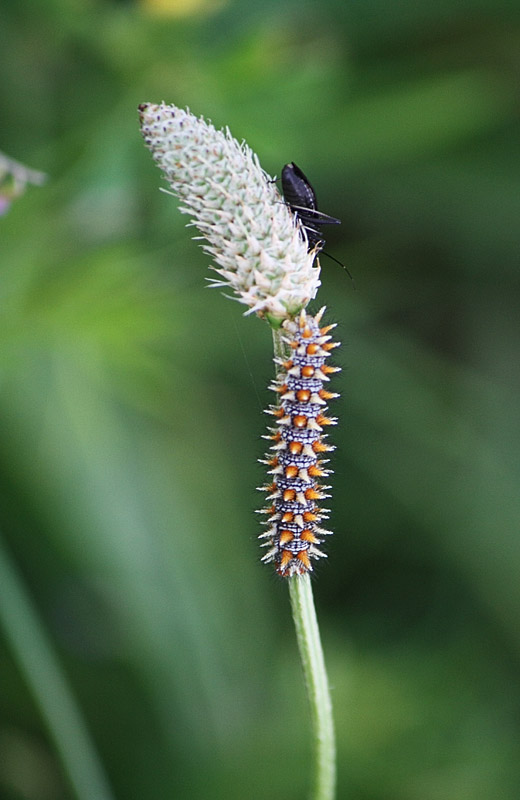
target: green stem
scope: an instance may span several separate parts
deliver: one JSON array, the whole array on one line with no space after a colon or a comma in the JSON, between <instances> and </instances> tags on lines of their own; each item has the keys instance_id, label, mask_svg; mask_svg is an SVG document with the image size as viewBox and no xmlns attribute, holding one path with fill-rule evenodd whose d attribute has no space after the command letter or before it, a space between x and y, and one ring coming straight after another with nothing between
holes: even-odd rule
<instances>
[{"instance_id":1,"label":"green stem","mask_svg":"<svg viewBox=\"0 0 520 800\"><path fill-rule=\"evenodd\" d=\"M69 781L78 800L112 800L113 796L109 788L101 765L79 709L36 610L14 563L0 540L0 624L3 628L15 658L39 708L53 740Z\"/></svg>"},{"instance_id":2,"label":"green stem","mask_svg":"<svg viewBox=\"0 0 520 800\"><path fill-rule=\"evenodd\" d=\"M313 598L310 577L308 573L302 576L294 576L288 579L292 612L310 706L313 730L315 773L312 800L331 800L335 797L336 767L335 739L331 700L325 664Z\"/></svg>"},{"instance_id":3,"label":"green stem","mask_svg":"<svg viewBox=\"0 0 520 800\"><path fill-rule=\"evenodd\" d=\"M315 770L312 800L333 800L335 796L336 772L336 760L335 739L332 706L323 652L309 574L289 578L288 583L292 612L311 712ZM274 330L273 337L275 357L285 359L289 355L282 338L282 332Z\"/></svg>"}]
</instances>

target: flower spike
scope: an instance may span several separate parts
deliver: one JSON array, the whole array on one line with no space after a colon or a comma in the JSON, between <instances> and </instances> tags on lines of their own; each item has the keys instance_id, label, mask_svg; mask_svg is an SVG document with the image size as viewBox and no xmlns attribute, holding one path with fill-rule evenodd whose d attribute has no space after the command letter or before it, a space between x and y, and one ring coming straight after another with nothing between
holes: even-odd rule
<instances>
[{"instance_id":1,"label":"flower spike","mask_svg":"<svg viewBox=\"0 0 520 800\"><path fill-rule=\"evenodd\" d=\"M274 327L279 327L284 320L294 318L315 295L320 284L320 272L316 248L310 248L306 233L277 190L275 182L262 170L256 156L247 145L234 139L228 130L218 130L209 122L173 105L145 103L139 106L142 133L146 144L169 184L172 192L181 202L180 212L188 214L206 241L203 247L215 262L212 268L220 275L211 285L231 288L236 299L249 307L248 312L267 318Z\"/></svg>"}]
</instances>

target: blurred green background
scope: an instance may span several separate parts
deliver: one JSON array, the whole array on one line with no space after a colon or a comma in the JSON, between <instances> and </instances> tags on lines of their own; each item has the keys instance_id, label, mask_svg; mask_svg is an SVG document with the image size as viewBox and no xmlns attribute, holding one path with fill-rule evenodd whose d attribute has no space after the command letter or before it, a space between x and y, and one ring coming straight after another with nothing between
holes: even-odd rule
<instances>
[{"instance_id":1,"label":"blurred green background","mask_svg":"<svg viewBox=\"0 0 520 800\"><path fill-rule=\"evenodd\" d=\"M339 326L338 417L330 558L317 567L314 586L335 705L341 800L516 800L520 795L520 562L519 353L520 153L519 120L520 6L504 0L257 2L244 0L144 0L140 3L76 0L4 0L0 11L1 151L49 175L46 185L30 187L1 220L0 436L0 797L4 800L70 800L70 770L84 800L301 799L309 786L309 721L285 584L258 563L258 492L272 352L269 328L205 286L208 260L194 242L139 136L136 107L143 100L187 106L249 142L271 175L294 159L313 181L321 208L344 222L329 232L327 250L349 266L357 291L340 267L323 257L321 301Z\"/></svg>"}]
</instances>

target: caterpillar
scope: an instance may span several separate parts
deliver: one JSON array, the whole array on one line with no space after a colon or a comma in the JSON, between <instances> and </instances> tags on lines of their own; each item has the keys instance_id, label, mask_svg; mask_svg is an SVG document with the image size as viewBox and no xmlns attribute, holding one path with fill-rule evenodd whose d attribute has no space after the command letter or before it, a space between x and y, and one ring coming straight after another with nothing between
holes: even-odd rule
<instances>
[{"instance_id":1,"label":"caterpillar","mask_svg":"<svg viewBox=\"0 0 520 800\"><path fill-rule=\"evenodd\" d=\"M303 310L295 320L287 320L283 326L285 334L284 342L292 352L288 360L275 358L277 373L275 380L269 388L280 396L278 404L270 406L266 412L276 418L276 426L271 427L265 438L273 442L267 455L261 462L270 467L271 482L259 489L267 492L269 505L258 512L268 517L264 524L268 529L258 537L266 540L261 546L270 548L262 558L263 563L273 562L279 575L289 577L312 571L311 560L327 556L318 547L331 532L321 527L322 521L328 519L329 510L319 506L319 502L331 496L325 492L332 487L319 483L332 472L323 466L327 461L322 454L333 451L334 447L326 442L325 427L336 424L337 419L326 416L327 401L339 396L323 388L330 374L340 371L339 367L327 365L326 361L333 349L339 346L328 334L336 325L320 326L325 307L314 316L310 316Z\"/></svg>"}]
</instances>

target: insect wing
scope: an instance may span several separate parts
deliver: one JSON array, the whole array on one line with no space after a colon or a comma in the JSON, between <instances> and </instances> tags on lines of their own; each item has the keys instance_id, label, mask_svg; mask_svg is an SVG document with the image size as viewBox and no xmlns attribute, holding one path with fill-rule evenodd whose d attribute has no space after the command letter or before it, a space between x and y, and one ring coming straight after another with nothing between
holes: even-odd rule
<instances>
[{"instance_id":1,"label":"insect wing","mask_svg":"<svg viewBox=\"0 0 520 800\"><path fill-rule=\"evenodd\" d=\"M323 251L325 243L320 230L321 226L329 224L341 224L340 220L317 210L317 197L312 186L303 172L295 163L291 162L283 167L281 177L283 197L292 212L299 220L306 234L309 250Z\"/></svg>"},{"instance_id":2,"label":"insect wing","mask_svg":"<svg viewBox=\"0 0 520 800\"><path fill-rule=\"evenodd\" d=\"M314 223L315 225L336 224L341 224L341 220L333 217L317 210L291 204L290 206L292 211L298 213L298 216L302 219L306 218L310 223Z\"/></svg>"},{"instance_id":3,"label":"insect wing","mask_svg":"<svg viewBox=\"0 0 520 800\"><path fill-rule=\"evenodd\" d=\"M293 161L283 167L281 177L283 197L291 207L297 207L310 210L317 210L317 201L315 193L310 183L304 174Z\"/></svg>"}]
</instances>

